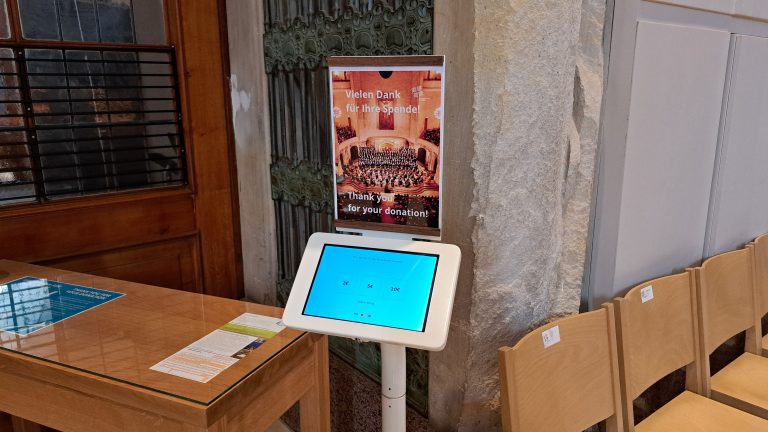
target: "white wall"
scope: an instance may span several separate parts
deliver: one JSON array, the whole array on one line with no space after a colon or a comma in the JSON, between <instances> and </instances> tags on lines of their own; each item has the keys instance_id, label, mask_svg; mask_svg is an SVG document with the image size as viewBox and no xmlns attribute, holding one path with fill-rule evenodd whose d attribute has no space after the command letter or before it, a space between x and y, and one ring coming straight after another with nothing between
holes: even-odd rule
<instances>
[{"instance_id":1,"label":"white wall","mask_svg":"<svg viewBox=\"0 0 768 432\"><path fill-rule=\"evenodd\" d=\"M636 284L698 264L707 256L739 247L768 229L767 170L761 168L768 159L768 148L763 141L768 129L763 120L768 112L768 94L763 78L768 65L768 23L758 20L765 12L763 4L742 0L671 0L660 2L633 0L616 4L608 82L591 257L587 278L591 308L625 291ZM752 12L756 17L740 16Z\"/></svg>"},{"instance_id":2,"label":"white wall","mask_svg":"<svg viewBox=\"0 0 768 432\"><path fill-rule=\"evenodd\" d=\"M733 37L733 46L729 88L725 100L722 131L715 172L704 256L708 257L741 247L746 239L752 239L768 229L768 144L768 75L768 38L738 35Z\"/></svg>"},{"instance_id":3,"label":"white wall","mask_svg":"<svg viewBox=\"0 0 768 432\"><path fill-rule=\"evenodd\" d=\"M614 282L614 288L628 287L643 280L671 273L696 263L700 259L703 246L720 114L730 34L722 31L641 21L638 26L624 169Z\"/></svg>"}]
</instances>

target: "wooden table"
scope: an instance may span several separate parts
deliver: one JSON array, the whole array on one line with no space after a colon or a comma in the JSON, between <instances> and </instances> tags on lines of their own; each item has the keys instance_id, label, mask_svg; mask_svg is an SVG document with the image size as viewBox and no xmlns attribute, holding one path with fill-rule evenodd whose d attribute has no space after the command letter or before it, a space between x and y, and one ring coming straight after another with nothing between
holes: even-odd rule
<instances>
[{"instance_id":1,"label":"wooden table","mask_svg":"<svg viewBox=\"0 0 768 432\"><path fill-rule=\"evenodd\" d=\"M0 410L12 415L15 430L34 431L39 424L64 431L142 431L264 431L296 402L300 402L301 431L330 431L327 337L287 328L205 384L150 370L152 366L246 312L275 317L282 316L282 309L92 276L8 261L0 259L0 284L25 276L30 276L124 293L123 297L26 336L0 331ZM0 431L5 420L0 415Z\"/></svg>"}]
</instances>

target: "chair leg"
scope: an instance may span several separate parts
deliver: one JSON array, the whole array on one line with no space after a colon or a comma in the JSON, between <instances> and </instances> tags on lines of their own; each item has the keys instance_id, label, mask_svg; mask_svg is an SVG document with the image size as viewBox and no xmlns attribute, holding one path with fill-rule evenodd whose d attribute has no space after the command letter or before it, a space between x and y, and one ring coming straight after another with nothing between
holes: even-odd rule
<instances>
[{"instance_id":1,"label":"chair leg","mask_svg":"<svg viewBox=\"0 0 768 432\"><path fill-rule=\"evenodd\" d=\"M623 425L618 424L620 423L617 416L613 415L607 419L600 425L601 432L618 432L623 430Z\"/></svg>"}]
</instances>

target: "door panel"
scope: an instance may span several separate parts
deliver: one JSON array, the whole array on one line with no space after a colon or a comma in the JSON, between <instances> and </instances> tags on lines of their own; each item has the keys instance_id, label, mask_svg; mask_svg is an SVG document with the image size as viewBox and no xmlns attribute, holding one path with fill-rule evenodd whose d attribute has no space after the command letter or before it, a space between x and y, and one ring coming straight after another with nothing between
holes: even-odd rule
<instances>
[{"instance_id":1,"label":"door panel","mask_svg":"<svg viewBox=\"0 0 768 432\"><path fill-rule=\"evenodd\" d=\"M704 255L707 257L742 247L744 243L768 230L768 146L765 141L768 133L768 87L764 73L768 68L768 39L758 37L735 35L734 40L728 96L724 108L725 112L715 171Z\"/></svg>"},{"instance_id":2,"label":"door panel","mask_svg":"<svg viewBox=\"0 0 768 432\"><path fill-rule=\"evenodd\" d=\"M98 81L103 72L88 70L95 80L79 86L93 91L88 95L75 97L105 108L110 122L102 128L107 156L104 170L114 169L115 161L115 142L132 136L117 133L126 119L125 104L111 104L129 98L150 101L149 107L129 115L142 116L136 123L146 128L146 134L154 138L149 156L154 162L167 160L162 149L184 145L179 154L189 177L172 187L137 190L52 200L40 198L38 203L0 205L0 258L38 263L144 283L233 298L243 298L239 235L238 204L229 117L229 94L225 78L226 41L221 36L221 1L194 2L163 0L167 41L152 41L157 45L122 43L85 42L77 40L30 41L14 33L14 39L0 40L0 46L11 47L33 45L37 49L51 45L59 51L130 51L138 47L149 53L143 63L147 69L145 93L134 95L116 92L124 86ZM105 76L132 76L124 58L104 55L103 63L113 65ZM142 39L163 16L152 15L136 21L137 39ZM135 0L131 2L116 2L112 7L141 8L157 4L156 0ZM168 122L184 126L172 135L156 121L161 113ZM24 144L34 151L38 142L33 131ZM12 18L18 9L18 0L8 0ZM164 80L174 75L178 86L171 88ZM165 52L168 59L161 63L153 54ZM65 91L62 97L70 104L72 96ZM28 130L35 131L35 126L29 118ZM171 118L167 120L169 104L173 106ZM0 176L0 183L8 181L7 176ZM89 149L88 154L104 151ZM158 96L158 89L168 92Z\"/></svg>"},{"instance_id":3,"label":"door panel","mask_svg":"<svg viewBox=\"0 0 768 432\"><path fill-rule=\"evenodd\" d=\"M0 239L9 246L2 251L2 258L27 262L38 262L90 253L177 237L196 233L196 227L193 196L187 193L128 199L124 201L102 200L96 201L86 198L65 203L48 205L44 210L35 205L24 209L11 209L3 214L3 219L0 225Z\"/></svg>"},{"instance_id":4,"label":"door panel","mask_svg":"<svg viewBox=\"0 0 768 432\"><path fill-rule=\"evenodd\" d=\"M125 280L193 292L202 293L202 287L199 281L199 262L197 247L197 237L193 236L169 241L65 259L48 261L40 263L47 266L122 280Z\"/></svg>"},{"instance_id":5,"label":"door panel","mask_svg":"<svg viewBox=\"0 0 768 432\"><path fill-rule=\"evenodd\" d=\"M679 271L699 263L702 256L713 169L714 164L730 40L729 32L689 26L662 24L642 21L638 24L624 167L613 291L619 292L645 280Z\"/></svg>"}]
</instances>

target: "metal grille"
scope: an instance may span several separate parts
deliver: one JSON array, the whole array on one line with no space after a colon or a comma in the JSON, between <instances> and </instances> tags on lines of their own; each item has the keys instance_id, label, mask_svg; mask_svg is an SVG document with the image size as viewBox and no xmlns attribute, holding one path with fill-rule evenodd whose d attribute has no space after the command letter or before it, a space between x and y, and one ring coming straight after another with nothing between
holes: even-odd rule
<instances>
[{"instance_id":1,"label":"metal grille","mask_svg":"<svg viewBox=\"0 0 768 432\"><path fill-rule=\"evenodd\" d=\"M174 49L170 48L147 50L126 49L50 48L16 46L0 48L0 205L141 188L169 186L186 184L187 180Z\"/></svg>"}]
</instances>

